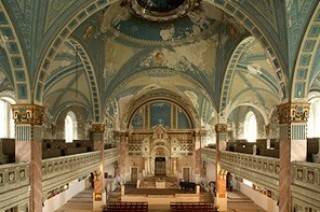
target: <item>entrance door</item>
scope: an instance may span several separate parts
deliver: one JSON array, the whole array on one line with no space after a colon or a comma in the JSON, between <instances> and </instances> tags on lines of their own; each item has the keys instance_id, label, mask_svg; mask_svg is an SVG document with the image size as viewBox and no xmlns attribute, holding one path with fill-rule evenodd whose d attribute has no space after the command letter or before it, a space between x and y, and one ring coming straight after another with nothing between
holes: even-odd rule
<instances>
[{"instance_id":1,"label":"entrance door","mask_svg":"<svg viewBox=\"0 0 320 212\"><path fill-rule=\"evenodd\" d=\"M190 173L190 168L183 168L183 176L184 182L189 182L190 180L189 171Z\"/></svg>"},{"instance_id":2,"label":"entrance door","mask_svg":"<svg viewBox=\"0 0 320 212\"><path fill-rule=\"evenodd\" d=\"M137 168L131 168L131 183L136 184L137 182L137 173L138 175L137 171L138 172Z\"/></svg>"},{"instance_id":3,"label":"entrance door","mask_svg":"<svg viewBox=\"0 0 320 212\"><path fill-rule=\"evenodd\" d=\"M166 176L166 161L165 157L159 157L155 158L155 176Z\"/></svg>"}]
</instances>

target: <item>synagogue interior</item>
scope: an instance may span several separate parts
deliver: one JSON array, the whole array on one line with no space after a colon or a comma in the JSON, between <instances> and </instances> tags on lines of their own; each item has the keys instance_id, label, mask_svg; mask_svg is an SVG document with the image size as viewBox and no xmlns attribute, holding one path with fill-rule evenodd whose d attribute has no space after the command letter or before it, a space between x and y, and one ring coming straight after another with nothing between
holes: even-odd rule
<instances>
[{"instance_id":1,"label":"synagogue interior","mask_svg":"<svg viewBox=\"0 0 320 212\"><path fill-rule=\"evenodd\" d=\"M0 212L87 212L92 211L115 212L213 212L217 211L242 212L320 212L320 0L0 0Z\"/></svg>"}]
</instances>

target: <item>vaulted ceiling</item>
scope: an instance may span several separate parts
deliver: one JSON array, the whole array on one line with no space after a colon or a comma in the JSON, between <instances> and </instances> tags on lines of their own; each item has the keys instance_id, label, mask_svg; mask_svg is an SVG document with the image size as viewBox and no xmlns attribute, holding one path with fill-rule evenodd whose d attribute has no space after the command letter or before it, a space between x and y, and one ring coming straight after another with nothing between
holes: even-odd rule
<instances>
[{"instance_id":1,"label":"vaulted ceiling","mask_svg":"<svg viewBox=\"0 0 320 212\"><path fill-rule=\"evenodd\" d=\"M139 96L161 89L166 89L180 96L190 103L205 125L213 122L218 115L226 117L239 105L256 105L270 114L276 104L291 98L293 91L320 90L319 64L320 8L318 0L261 0L257 1L241 0L202 0L199 7L195 1L194 8L182 17L169 17L165 20L155 21L147 17L137 17L130 8L131 1L85 0L2 0L0 6L0 91L11 90L15 91L17 102L33 102L47 106L49 111L53 114L65 107L76 104L86 108L94 121L102 121L106 115L113 116L114 111L123 110L132 101ZM294 74L299 72L304 67L310 76L305 82ZM303 56L312 53L312 57L308 59Z\"/></svg>"}]
</instances>

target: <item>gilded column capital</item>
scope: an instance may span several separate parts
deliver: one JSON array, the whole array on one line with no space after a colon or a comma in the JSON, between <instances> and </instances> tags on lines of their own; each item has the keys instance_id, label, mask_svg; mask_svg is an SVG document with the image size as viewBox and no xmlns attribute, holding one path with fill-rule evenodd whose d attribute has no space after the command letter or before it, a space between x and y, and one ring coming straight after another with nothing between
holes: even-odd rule
<instances>
[{"instance_id":1,"label":"gilded column capital","mask_svg":"<svg viewBox=\"0 0 320 212\"><path fill-rule=\"evenodd\" d=\"M107 125L98 123L93 123L91 127L92 127L92 132L95 133L104 133L105 131L105 126Z\"/></svg>"},{"instance_id":2,"label":"gilded column capital","mask_svg":"<svg viewBox=\"0 0 320 212\"><path fill-rule=\"evenodd\" d=\"M307 122L309 113L309 103L295 103L289 102L287 103L286 103L278 105L277 110L278 108L279 122L281 124L302 123L303 123Z\"/></svg>"},{"instance_id":3,"label":"gilded column capital","mask_svg":"<svg viewBox=\"0 0 320 212\"><path fill-rule=\"evenodd\" d=\"M31 104L16 104L12 106L13 116L16 125L22 124L31 125L35 125L39 126L43 124L44 112L44 107L39 105Z\"/></svg>"},{"instance_id":4,"label":"gilded column capital","mask_svg":"<svg viewBox=\"0 0 320 212\"><path fill-rule=\"evenodd\" d=\"M227 131L227 127L228 129L227 124L216 124L215 127L215 132L218 133L226 133Z\"/></svg>"}]
</instances>

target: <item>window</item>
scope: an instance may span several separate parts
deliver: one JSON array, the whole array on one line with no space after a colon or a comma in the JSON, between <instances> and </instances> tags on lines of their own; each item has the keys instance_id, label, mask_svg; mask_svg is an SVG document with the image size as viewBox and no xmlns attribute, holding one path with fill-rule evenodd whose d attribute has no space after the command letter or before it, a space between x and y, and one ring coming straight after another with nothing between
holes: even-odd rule
<instances>
[{"instance_id":1,"label":"window","mask_svg":"<svg viewBox=\"0 0 320 212\"><path fill-rule=\"evenodd\" d=\"M2 98L4 99L0 99L0 138L14 138L15 136L15 126L12 111L11 107L11 103L14 104L14 101L10 99L6 98Z\"/></svg>"},{"instance_id":2,"label":"window","mask_svg":"<svg viewBox=\"0 0 320 212\"><path fill-rule=\"evenodd\" d=\"M257 137L257 123L255 114L251 111L249 112L248 112L245 118L244 125L244 135L245 139L249 142L255 142Z\"/></svg>"},{"instance_id":3,"label":"window","mask_svg":"<svg viewBox=\"0 0 320 212\"><path fill-rule=\"evenodd\" d=\"M310 102L310 108L308 122L308 130L307 134L309 138L313 138L315 137L319 138L320 136L320 130L316 127L319 126L320 120L320 99L316 99Z\"/></svg>"},{"instance_id":4,"label":"window","mask_svg":"<svg viewBox=\"0 0 320 212\"><path fill-rule=\"evenodd\" d=\"M65 120L65 140L67 143L71 143L73 140L77 139L78 135L77 128L77 120L75 114L71 111L67 113Z\"/></svg>"}]
</instances>

